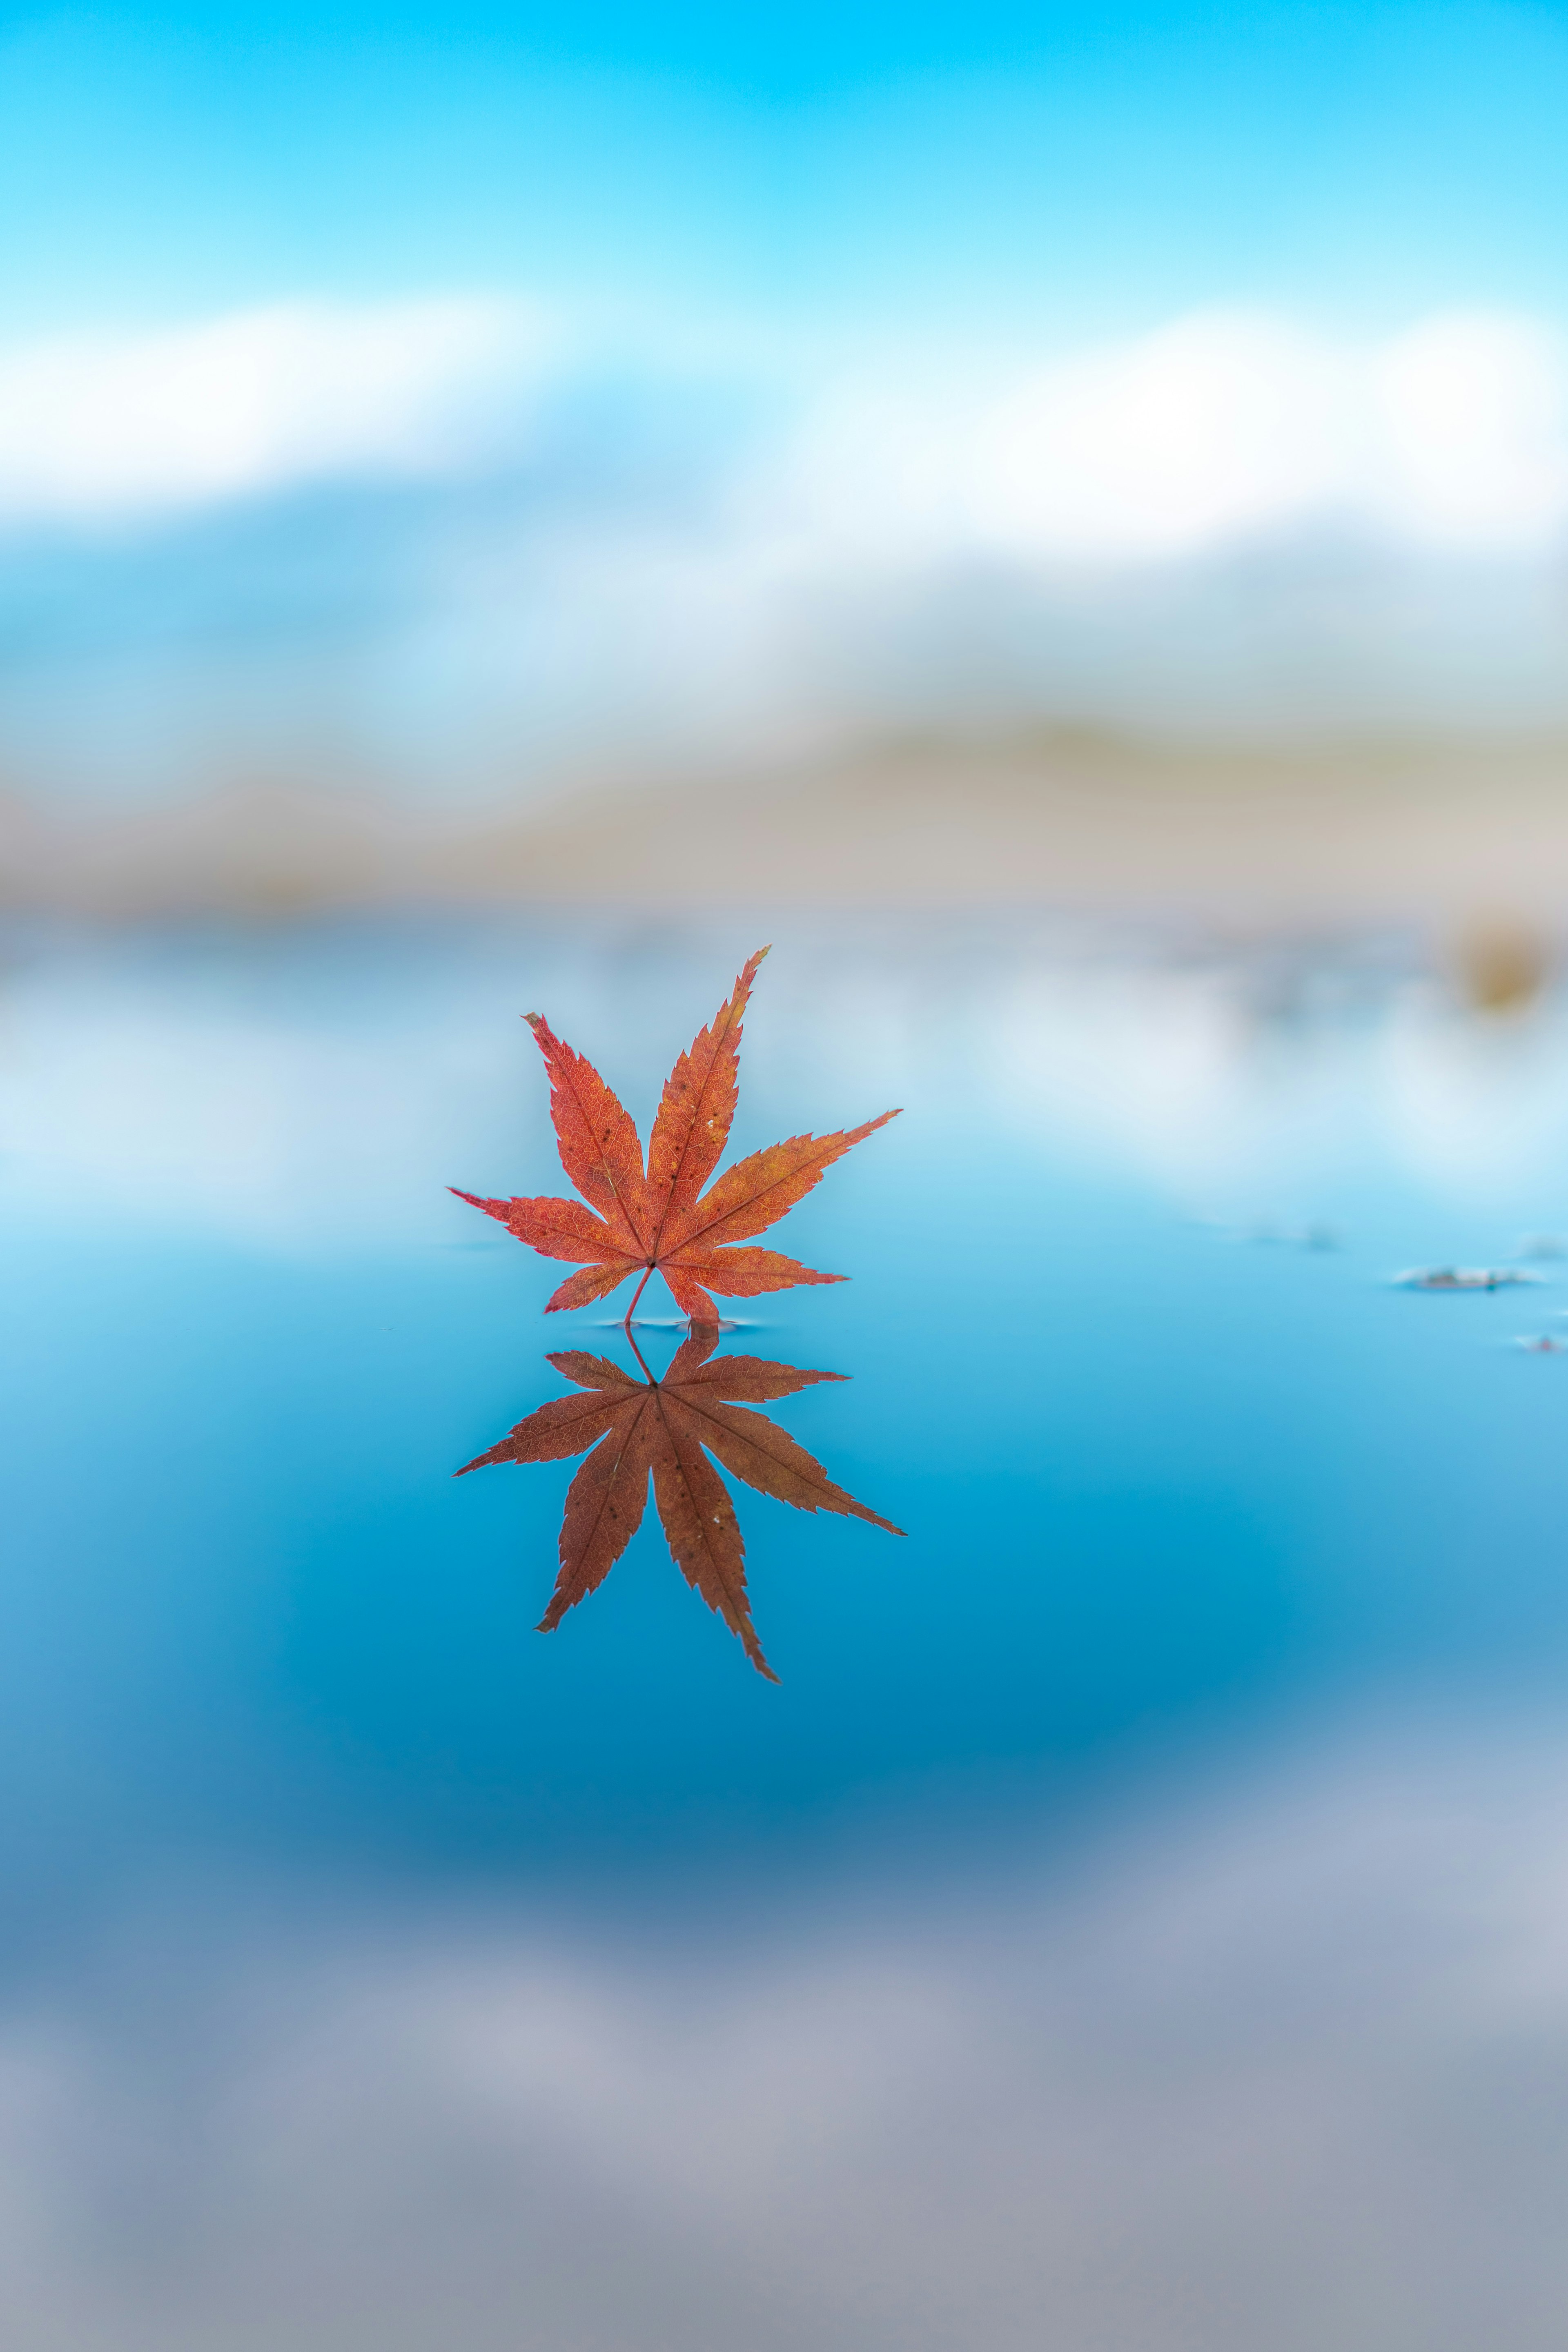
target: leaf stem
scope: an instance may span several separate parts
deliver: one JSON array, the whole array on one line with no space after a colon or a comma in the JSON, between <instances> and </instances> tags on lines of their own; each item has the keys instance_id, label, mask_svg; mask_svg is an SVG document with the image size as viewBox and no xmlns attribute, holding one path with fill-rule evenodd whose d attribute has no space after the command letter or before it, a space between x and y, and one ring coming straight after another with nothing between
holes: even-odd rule
<instances>
[{"instance_id":1,"label":"leaf stem","mask_svg":"<svg viewBox=\"0 0 1568 2352\"><path fill-rule=\"evenodd\" d=\"M652 1264L648 1265L629 1306L625 1319L625 1326L629 1337L633 1314L645 1288L654 1270Z\"/></svg>"}]
</instances>

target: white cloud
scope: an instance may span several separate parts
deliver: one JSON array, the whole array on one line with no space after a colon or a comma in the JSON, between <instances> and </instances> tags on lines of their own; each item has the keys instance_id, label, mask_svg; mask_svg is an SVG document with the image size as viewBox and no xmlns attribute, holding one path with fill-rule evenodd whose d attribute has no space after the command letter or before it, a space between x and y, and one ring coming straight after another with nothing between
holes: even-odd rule
<instances>
[{"instance_id":1,"label":"white cloud","mask_svg":"<svg viewBox=\"0 0 1568 2352\"><path fill-rule=\"evenodd\" d=\"M1131 559L1177 554L1300 516L1335 499L1342 491L1347 446L1353 437L1353 372L1343 357L1297 329L1269 319L1222 316L1184 320L1132 345L1088 353L1045 370L988 411L975 437L968 488L973 523L984 536L1021 549Z\"/></svg>"},{"instance_id":2,"label":"white cloud","mask_svg":"<svg viewBox=\"0 0 1568 2352\"><path fill-rule=\"evenodd\" d=\"M1340 342L1272 314L1218 311L1181 318L1140 339L1071 353L984 388L907 383L845 382L826 392L807 421L786 495L840 551L900 558L989 548L1026 562L1138 564L1190 557L1315 521L1360 529L1384 541L1483 552L1544 548L1568 525L1568 347L1542 320L1499 314L1438 315L1384 342Z\"/></svg>"},{"instance_id":3,"label":"white cloud","mask_svg":"<svg viewBox=\"0 0 1568 2352\"><path fill-rule=\"evenodd\" d=\"M193 326L146 334L79 334L0 352L0 516L91 518L183 507L274 490L322 476L437 473L465 460L494 394L536 364L545 341L540 321L516 303L457 298L357 307L297 302L241 311Z\"/></svg>"},{"instance_id":4,"label":"white cloud","mask_svg":"<svg viewBox=\"0 0 1568 2352\"><path fill-rule=\"evenodd\" d=\"M1391 342L1374 356L1371 379L1385 443L1379 499L1394 526L1423 542L1505 550L1531 547L1552 536L1568 517L1568 344L1539 321L1516 317L1465 314L1433 319Z\"/></svg>"},{"instance_id":5,"label":"white cloud","mask_svg":"<svg viewBox=\"0 0 1568 2352\"><path fill-rule=\"evenodd\" d=\"M938 561L985 548L1027 562L1164 562L1326 518L1401 542L1488 551L1543 547L1568 525L1568 345L1545 320L1504 313L1437 314L1381 342L1338 341L1285 316L1217 310L1178 318L1139 338L983 373L938 351L888 367L826 364L788 388L794 418L753 443L740 464L728 446L712 461L729 490L724 530L703 521L686 560L764 583L856 562ZM484 459L499 407L564 349L518 301L454 298L367 306L288 302L155 333L79 335L0 352L0 516L120 516L256 494L324 475L425 473ZM670 375L670 351L635 334L603 347L624 379L698 392L688 363ZM729 364L715 334L699 373L725 386L756 382L758 359L744 337Z\"/></svg>"}]
</instances>

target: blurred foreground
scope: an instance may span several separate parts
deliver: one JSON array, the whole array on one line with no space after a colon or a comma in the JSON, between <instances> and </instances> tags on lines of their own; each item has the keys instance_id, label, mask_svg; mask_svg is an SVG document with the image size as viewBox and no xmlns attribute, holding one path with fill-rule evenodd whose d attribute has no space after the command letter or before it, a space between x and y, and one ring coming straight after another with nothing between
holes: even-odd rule
<instances>
[{"instance_id":1,"label":"blurred foreground","mask_svg":"<svg viewBox=\"0 0 1568 2352\"><path fill-rule=\"evenodd\" d=\"M318 1890L141 1906L83 1970L11 2003L0 2036L0 2216L11 2343L79 2352L431 2352L458 2339L475 2352L1304 2352L1373 2339L1391 2352L1556 2352L1568 2310L1559 2190L1568 2154L1568 1775L1560 1729L1434 1731L1338 1740L1253 1773L1248 1792L1189 1800L1130 1836L1124 1822L1066 1870L1016 1862L1000 1885L929 1870L868 1905L755 1906L739 1926L704 1907L679 1927L622 1916L590 1926L449 1902L350 1917Z\"/></svg>"}]
</instances>

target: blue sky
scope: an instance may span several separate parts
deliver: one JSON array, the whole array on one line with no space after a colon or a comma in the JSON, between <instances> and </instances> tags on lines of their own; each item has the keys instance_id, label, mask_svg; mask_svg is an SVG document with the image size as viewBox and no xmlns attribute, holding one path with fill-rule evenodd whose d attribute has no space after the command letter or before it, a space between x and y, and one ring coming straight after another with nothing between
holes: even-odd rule
<instances>
[{"instance_id":1,"label":"blue sky","mask_svg":"<svg viewBox=\"0 0 1568 2352\"><path fill-rule=\"evenodd\" d=\"M1568 267L1561 225L1568 212L1568 21L1560 9L1425 5L1406 7L691 10L295 9L12 15L5 36L0 292L14 327L195 309L300 291L362 295L449 282L524 283L577 294L867 317L895 327L943 315L1038 335L1123 330L1197 302L1264 299L1363 320L1451 301L1561 302Z\"/></svg>"}]
</instances>

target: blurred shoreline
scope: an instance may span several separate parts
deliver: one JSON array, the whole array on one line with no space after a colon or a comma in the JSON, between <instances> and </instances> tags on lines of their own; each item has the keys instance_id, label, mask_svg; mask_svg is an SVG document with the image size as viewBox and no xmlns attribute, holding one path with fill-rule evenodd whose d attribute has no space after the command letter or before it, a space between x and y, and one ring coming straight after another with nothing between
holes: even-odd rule
<instances>
[{"instance_id":1,"label":"blurred shoreline","mask_svg":"<svg viewBox=\"0 0 1568 2352\"><path fill-rule=\"evenodd\" d=\"M1313 744L1268 748L1156 744L1059 730L988 738L906 738L821 761L673 783L607 780L528 807L438 808L301 783L254 783L178 803L55 805L0 797L0 908L117 920L210 912L264 918L320 909L538 903L702 909L738 902L933 909L1037 905L1111 913L1188 915L1248 929L1515 919L1555 929L1568 899L1568 738Z\"/></svg>"}]
</instances>

